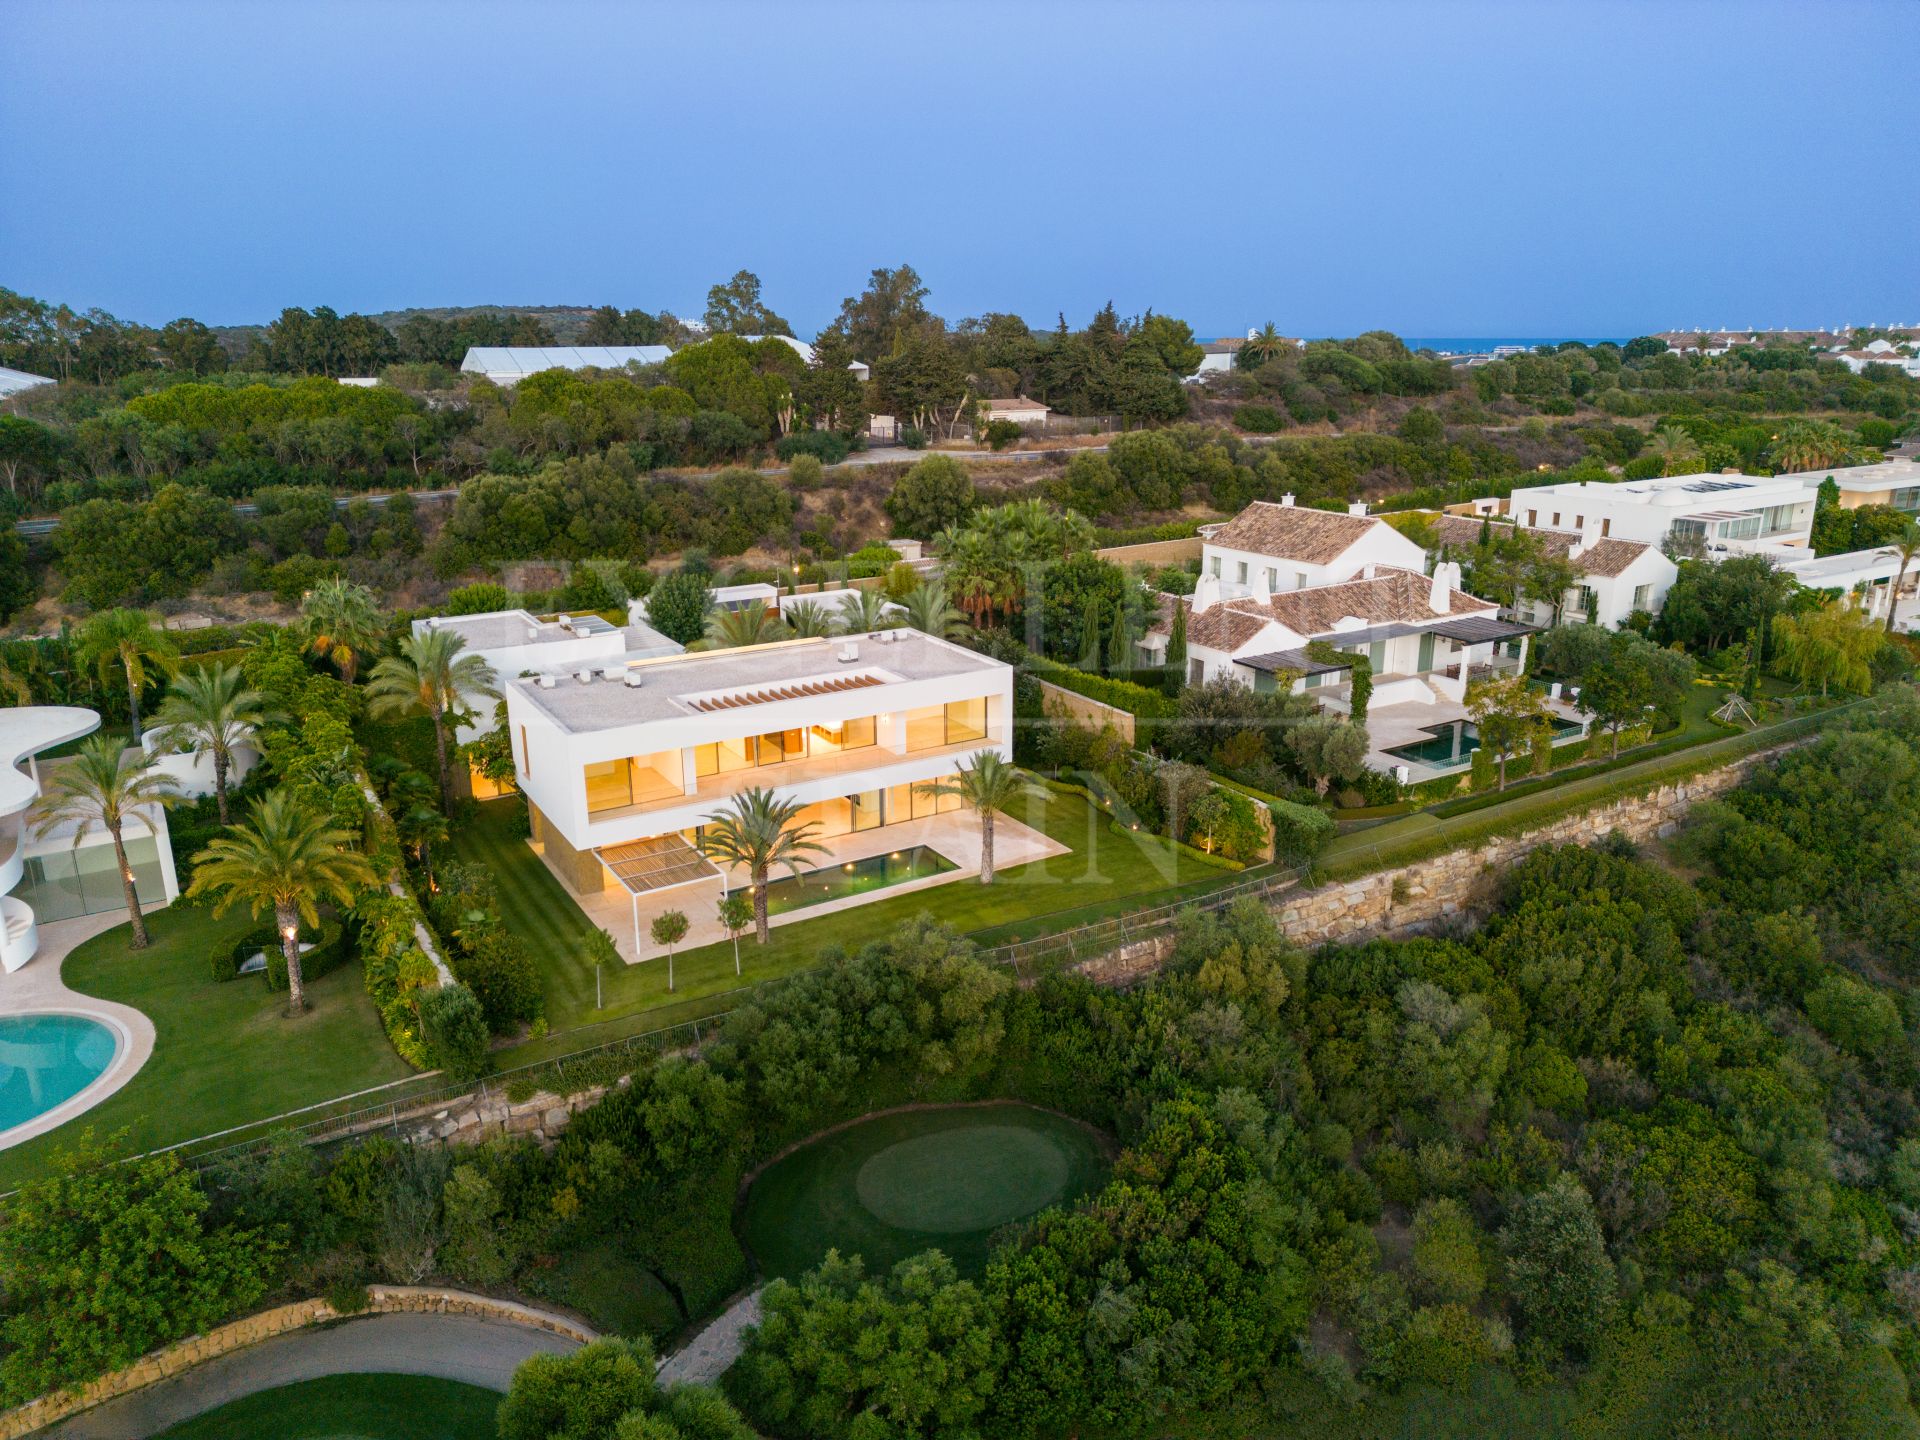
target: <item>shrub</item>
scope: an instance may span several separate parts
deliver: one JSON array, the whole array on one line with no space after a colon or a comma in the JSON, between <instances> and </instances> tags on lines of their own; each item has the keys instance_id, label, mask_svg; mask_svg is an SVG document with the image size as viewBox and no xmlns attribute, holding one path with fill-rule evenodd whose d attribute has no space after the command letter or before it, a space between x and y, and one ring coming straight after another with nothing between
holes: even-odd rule
<instances>
[{"instance_id":1,"label":"shrub","mask_svg":"<svg viewBox=\"0 0 1920 1440\"><path fill-rule=\"evenodd\" d=\"M536 965L518 939L498 930L482 933L471 946L454 955L452 965L458 979L471 990L480 1003L490 1030L497 1035L507 1033L523 1022L532 1021L542 1010L543 998Z\"/></svg>"},{"instance_id":2,"label":"shrub","mask_svg":"<svg viewBox=\"0 0 1920 1440\"><path fill-rule=\"evenodd\" d=\"M1001 451L1023 438L1024 431L1017 423L1004 419L994 419L986 424L983 430L983 438L993 451Z\"/></svg>"},{"instance_id":3,"label":"shrub","mask_svg":"<svg viewBox=\"0 0 1920 1440\"><path fill-rule=\"evenodd\" d=\"M836 465L845 460L851 449L847 440L837 432L825 430L807 430L783 436L775 445L775 454L782 460L791 461L800 456L812 456L823 465Z\"/></svg>"},{"instance_id":4,"label":"shrub","mask_svg":"<svg viewBox=\"0 0 1920 1440\"><path fill-rule=\"evenodd\" d=\"M794 457L789 464L788 481L794 489L810 489L819 486L824 481L824 468L820 459L813 454L802 454Z\"/></svg>"},{"instance_id":5,"label":"shrub","mask_svg":"<svg viewBox=\"0 0 1920 1440\"><path fill-rule=\"evenodd\" d=\"M1271 406L1262 404L1249 404L1237 408L1233 415L1233 422L1239 429L1253 433L1263 434L1274 433L1286 428L1287 420L1278 410Z\"/></svg>"},{"instance_id":6,"label":"shrub","mask_svg":"<svg viewBox=\"0 0 1920 1440\"><path fill-rule=\"evenodd\" d=\"M301 939L302 945L311 944L313 948L302 953L302 979L309 984L338 968L347 958L349 951L344 925L337 919L324 919L318 935L314 940ZM263 950L267 963L264 978L269 990L284 991L288 988L286 961L276 932L268 930L265 944L252 944L244 953L250 955L256 949Z\"/></svg>"},{"instance_id":7,"label":"shrub","mask_svg":"<svg viewBox=\"0 0 1920 1440\"><path fill-rule=\"evenodd\" d=\"M239 960L234 946L221 945L214 948L208 956L212 979L217 983L224 983L236 979Z\"/></svg>"},{"instance_id":8,"label":"shrub","mask_svg":"<svg viewBox=\"0 0 1920 1440\"><path fill-rule=\"evenodd\" d=\"M426 992L417 1004L427 1050L436 1066L455 1084L466 1084L480 1077L490 1067L488 1026L479 1000L467 986L455 984Z\"/></svg>"},{"instance_id":9,"label":"shrub","mask_svg":"<svg viewBox=\"0 0 1920 1440\"><path fill-rule=\"evenodd\" d=\"M1335 836L1336 827L1332 819L1319 809L1283 800L1274 799L1267 802L1274 825L1275 861L1283 865L1298 866L1311 864Z\"/></svg>"},{"instance_id":10,"label":"shrub","mask_svg":"<svg viewBox=\"0 0 1920 1440\"><path fill-rule=\"evenodd\" d=\"M449 592L443 607L443 613L449 616L489 613L509 608L510 598L505 586L495 583L476 583L455 588Z\"/></svg>"},{"instance_id":11,"label":"shrub","mask_svg":"<svg viewBox=\"0 0 1920 1440\"><path fill-rule=\"evenodd\" d=\"M929 439L922 430L915 426L908 425L900 428L898 432L898 441L905 448L917 451L926 449Z\"/></svg>"}]
</instances>

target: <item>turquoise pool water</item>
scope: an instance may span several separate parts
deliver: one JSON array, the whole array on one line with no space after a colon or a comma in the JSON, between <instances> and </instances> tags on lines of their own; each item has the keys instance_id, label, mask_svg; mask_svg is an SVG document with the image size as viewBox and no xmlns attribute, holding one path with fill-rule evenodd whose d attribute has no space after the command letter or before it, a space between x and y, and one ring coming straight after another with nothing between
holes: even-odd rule
<instances>
[{"instance_id":1,"label":"turquoise pool water","mask_svg":"<svg viewBox=\"0 0 1920 1440\"><path fill-rule=\"evenodd\" d=\"M0 1018L0 1133L35 1117L77 1094L107 1069L116 1053L116 1037L110 1028L94 1020L72 1015L35 1014Z\"/></svg>"},{"instance_id":2,"label":"turquoise pool water","mask_svg":"<svg viewBox=\"0 0 1920 1440\"><path fill-rule=\"evenodd\" d=\"M1446 768L1469 763L1473 752L1480 745L1476 727L1469 722L1461 725L1457 744L1452 723L1428 728L1431 739L1388 748L1384 753L1434 768ZM1550 722L1556 739L1578 732L1581 727L1579 722L1551 716Z\"/></svg>"},{"instance_id":3,"label":"turquoise pool water","mask_svg":"<svg viewBox=\"0 0 1920 1440\"><path fill-rule=\"evenodd\" d=\"M771 915L860 894L957 869L957 865L929 847L918 845L770 882L767 888L768 909Z\"/></svg>"}]
</instances>

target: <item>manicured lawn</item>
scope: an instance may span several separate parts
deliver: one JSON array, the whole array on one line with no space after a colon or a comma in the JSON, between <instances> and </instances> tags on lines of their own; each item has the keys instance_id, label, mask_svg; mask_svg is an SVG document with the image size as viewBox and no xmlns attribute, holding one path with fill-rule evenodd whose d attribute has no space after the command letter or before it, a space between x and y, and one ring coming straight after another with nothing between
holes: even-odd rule
<instances>
[{"instance_id":1,"label":"manicured lawn","mask_svg":"<svg viewBox=\"0 0 1920 1440\"><path fill-rule=\"evenodd\" d=\"M269 992L257 975L217 984L211 977L208 956L216 945L229 945L256 924L241 907L216 921L208 908L179 904L146 917L153 943L146 951L130 952L124 923L85 942L66 958L61 972L69 988L134 1007L149 1016L156 1028L155 1052L127 1085L99 1105L47 1135L0 1152L0 1190L40 1171L51 1153L91 1126L100 1136L127 1129L130 1146L138 1152L186 1140L390 1081L412 1073L388 1044L356 964L349 963L308 985L311 1011L297 1020L285 1017L283 995Z\"/></svg>"},{"instance_id":2,"label":"manicured lawn","mask_svg":"<svg viewBox=\"0 0 1920 1440\"><path fill-rule=\"evenodd\" d=\"M493 1440L501 1395L485 1388L439 1378L389 1374L352 1374L327 1377L256 1393L201 1415L163 1433L159 1440L346 1440Z\"/></svg>"},{"instance_id":3,"label":"manicured lawn","mask_svg":"<svg viewBox=\"0 0 1920 1440\"><path fill-rule=\"evenodd\" d=\"M1065 1118L1019 1104L915 1110L880 1115L818 1138L773 1164L752 1183L739 1225L763 1275L793 1277L818 1264L829 1248L864 1258L870 1273L884 1273L900 1260L927 1248L940 1248L967 1276L982 1274L994 1234L1003 1226L1096 1189L1108 1171L1106 1148L1099 1135Z\"/></svg>"},{"instance_id":4,"label":"manicured lawn","mask_svg":"<svg viewBox=\"0 0 1920 1440\"><path fill-rule=\"evenodd\" d=\"M501 1056L502 1065L519 1064L713 1010L715 996L817 965L828 947L858 948L922 912L990 944L1069 926L1142 905L1170 890L1197 893L1239 880L1244 874L1207 865L1147 835L1112 831L1107 817L1079 796L1043 791L1016 803L1014 816L1069 847L1068 853L998 872L991 887L966 879L775 928L766 947L742 938L742 975L735 977L733 946L723 943L684 952L674 962L677 989L669 995L665 960L606 968L602 976L604 1008L595 1010L593 970L579 960L590 925L583 911L515 830L516 799L482 803L474 819L455 828L454 845L460 860L484 866L492 875L507 928L532 948L542 972L548 1022L555 1034Z\"/></svg>"}]
</instances>

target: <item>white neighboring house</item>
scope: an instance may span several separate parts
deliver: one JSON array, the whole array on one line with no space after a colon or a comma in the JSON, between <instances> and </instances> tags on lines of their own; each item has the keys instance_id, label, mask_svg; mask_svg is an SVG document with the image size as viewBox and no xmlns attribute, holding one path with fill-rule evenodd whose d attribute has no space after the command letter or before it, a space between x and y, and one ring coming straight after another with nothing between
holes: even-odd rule
<instances>
[{"instance_id":1,"label":"white neighboring house","mask_svg":"<svg viewBox=\"0 0 1920 1440\"><path fill-rule=\"evenodd\" d=\"M1898 345L1885 339L1876 339L1857 349L1840 349L1827 356L1842 363L1854 374L1860 374L1870 365L1878 364L1889 365L1912 377L1920 378L1920 354L1914 353L1911 344Z\"/></svg>"},{"instance_id":2,"label":"white neighboring house","mask_svg":"<svg viewBox=\"0 0 1920 1440\"><path fill-rule=\"evenodd\" d=\"M38 950L38 924L125 908L125 896L110 834L102 827L62 825L45 834L36 834L27 812L42 791L43 778L63 762L39 762L38 752L87 736L100 728L99 714L81 707L21 706L0 710L0 873L0 969L11 972L26 964ZM173 902L179 892L165 810L157 805L137 812L123 825L123 839L137 894L143 904Z\"/></svg>"},{"instance_id":3,"label":"white neighboring house","mask_svg":"<svg viewBox=\"0 0 1920 1440\"><path fill-rule=\"evenodd\" d=\"M1003 420L1027 427L1044 426L1052 412L1049 406L1024 396L998 399L985 399L980 402L981 407L980 416L982 424Z\"/></svg>"},{"instance_id":4,"label":"white neighboring house","mask_svg":"<svg viewBox=\"0 0 1920 1440\"><path fill-rule=\"evenodd\" d=\"M631 615L627 628L618 627L593 614L538 617L521 608L459 616L415 620L410 628L415 637L440 630L456 634L466 643L462 653L477 655L491 667L499 684L524 673L570 674L583 669L619 665L629 659L661 654L679 654L683 648ZM455 739L464 744L492 731L496 724L494 703L481 701L470 725L458 726ZM499 793L499 788L476 773L472 777L475 795L485 798Z\"/></svg>"},{"instance_id":5,"label":"white neighboring house","mask_svg":"<svg viewBox=\"0 0 1920 1440\"><path fill-rule=\"evenodd\" d=\"M1735 472L1691 475L1613 482L1565 482L1514 489L1507 501L1474 501L1476 513L1504 513L1523 528L1587 532L1590 522L1598 525L1598 538L1617 538L1661 545L1670 533L1698 538L1710 553L1776 552L1809 545L1816 496L1815 483L1805 475L1758 477Z\"/></svg>"},{"instance_id":6,"label":"white neighboring house","mask_svg":"<svg viewBox=\"0 0 1920 1440\"><path fill-rule=\"evenodd\" d=\"M1426 567L1421 547L1378 517L1368 517L1364 503L1351 506L1345 514L1295 506L1292 494L1277 502L1253 501L1229 522L1202 528L1202 574L1218 581L1221 598L1255 597L1327 585L1351 579L1370 567L1391 566L1418 572Z\"/></svg>"},{"instance_id":7,"label":"white neighboring house","mask_svg":"<svg viewBox=\"0 0 1920 1440\"><path fill-rule=\"evenodd\" d=\"M638 951L641 907L669 901L690 913L709 914L730 878L696 849L701 826L742 790L763 787L804 806L800 819L816 824L815 838L851 837L957 810L957 798L929 796L920 786L949 776L984 751L1010 759L1014 675L1009 665L908 628L853 637L799 640L639 660L576 677L509 678L505 690L517 784L529 803L533 843L556 874L583 900L611 891L630 900Z\"/></svg>"},{"instance_id":8,"label":"white neighboring house","mask_svg":"<svg viewBox=\"0 0 1920 1440\"><path fill-rule=\"evenodd\" d=\"M464 372L483 376L497 385L510 386L532 374L551 369L579 370L589 368L620 370L630 365L649 366L663 363L673 351L666 345L640 346L470 347L459 368Z\"/></svg>"},{"instance_id":9,"label":"white neighboring house","mask_svg":"<svg viewBox=\"0 0 1920 1440\"><path fill-rule=\"evenodd\" d=\"M1655 544L1600 536L1599 522L1589 517L1584 531L1570 531L1539 528L1527 531L1550 556L1563 556L1581 570L1581 583L1561 600L1560 619L1574 621L1589 620L1616 629L1636 610L1657 614L1678 574L1678 567ZM1483 525L1508 523L1458 515L1439 515L1434 522L1440 545L1455 557L1477 545ZM1515 617L1541 627L1553 624L1554 607L1546 602L1523 600L1514 609Z\"/></svg>"},{"instance_id":10,"label":"white neighboring house","mask_svg":"<svg viewBox=\"0 0 1920 1440\"><path fill-rule=\"evenodd\" d=\"M6 367L0 367L0 401L34 388L55 383L52 378Z\"/></svg>"},{"instance_id":11,"label":"white neighboring house","mask_svg":"<svg viewBox=\"0 0 1920 1440\"><path fill-rule=\"evenodd\" d=\"M1850 509L1868 505L1883 505L1910 513L1920 511L1920 459L1894 458L1866 465L1815 470L1801 473L1796 477L1818 491L1819 485L1831 479L1839 491L1839 505Z\"/></svg>"},{"instance_id":12,"label":"white neighboring house","mask_svg":"<svg viewBox=\"0 0 1920 1440\"><path fill-rule=\"evenodd\" d=\"M1325 709L1348 709L1347 684L1341 675L1352 666L1314 658L1307 653L1308 643L1322 640L1341 653L1367 655L1374 678L1370 713L1393 705L1463 702L1468 681L1522 668L1531 627L1499 618L1497 605L1461 590L1459 565L1446 562L1429 578L1418 571L1368 565L1358 578L1263 596L1222 598L1220 580L1204 574L1191 599L1163 598L1162 611L1141 644L1151 664L1164 664L1175 604L1186 609L1187 683L1198 685L1225 678L1263 692L1273 691L1282 672L1296 673L1292 689L1315 694Z\"/></svg>"}]
</instances>

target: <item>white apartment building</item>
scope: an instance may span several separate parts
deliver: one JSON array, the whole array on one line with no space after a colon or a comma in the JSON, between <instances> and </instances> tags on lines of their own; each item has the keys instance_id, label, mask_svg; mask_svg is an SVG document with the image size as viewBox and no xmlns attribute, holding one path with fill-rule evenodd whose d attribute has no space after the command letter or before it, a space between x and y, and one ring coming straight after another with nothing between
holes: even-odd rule
<instances>
[{"instance_id":1,"label":"white apartment building","mask_svg":"<svg viewBox=\"0 0 1920 1440\"><path fill-rule=\"evenodd\" d=\"M699 916L746 877L726 875L696 848L703 824L743 790L764 786L801 805L816 838L835 844L831 865L852 867L908 844L941 845L941 836L916 823L960 810L957 798L930 796L923 784L948 777L985 750L1011 759L1014 675L1011 666L908 628L850 637L782 641L764 645L629 660L572 675L503 679L517 782L529 805L535 848L583 903L611 893L631 905L637 951L642 911L669 902ZM912 840L888 840L895 826L911 827ZM971 834L978 825L955 816Z\"/></svg>"},{"instance_id":2,"label":"white apartment building","mask_svg":"<svg viewBox=\"0 0 1920 1440\"><path fill-rule=\"evenodd\" d=\"M1379 518L1366 516L1364 504L1355 504L1345 514L1296 506L1292 494L1276 502L1254 501L1224 525L1202 527L1202 575L1218 581L1221 599L1253 598L1344 582L1374 567L1391 566L1420 573L1426 558L1420 546Z\"/></svg>"},{"instance_id":3,"label":"white apartment building","mask_svg":"<svg viewBox=\"0 0 1920 1440\"><path fill-rule=\"evenodd\" d=\"M1806 475L1759 477L1735 473L1699 474L1616 482L1566 482L1515 489L1507 500L1474 501L1476 513L1505 514L1524 528L1594 533L1597 539L1618 538L1660 546L1670 534L1698 537L1710 553L1770 552L1809 544L1816 494Z\"/></svg>"},{"instance_id":4,"label":"white apartment building","mask_svg":"<svg viewBox=\"0 0 1920 1440\"><path fill-rule=\"evenodd\" d=\"M1590 516L1581 532L1539 528L1527 532L1549 556L1565 557L1581 571L1579 583L1562 597L1557 611L1561 620L1594 622L1615 629L1637 610L1657 615L1678 573L1678 567L1653 543L1600 536L1600 522ZM1477 545L1486 519L1460 515L1439 515L1434 518L1439 548L1458 558ZM1513 617L1543 628L1554 623L1556 607L1551 602L1522 599L1513 609ZM1502 518L1493 525L1510 523Z\"/></svg>"}]
</instances>

